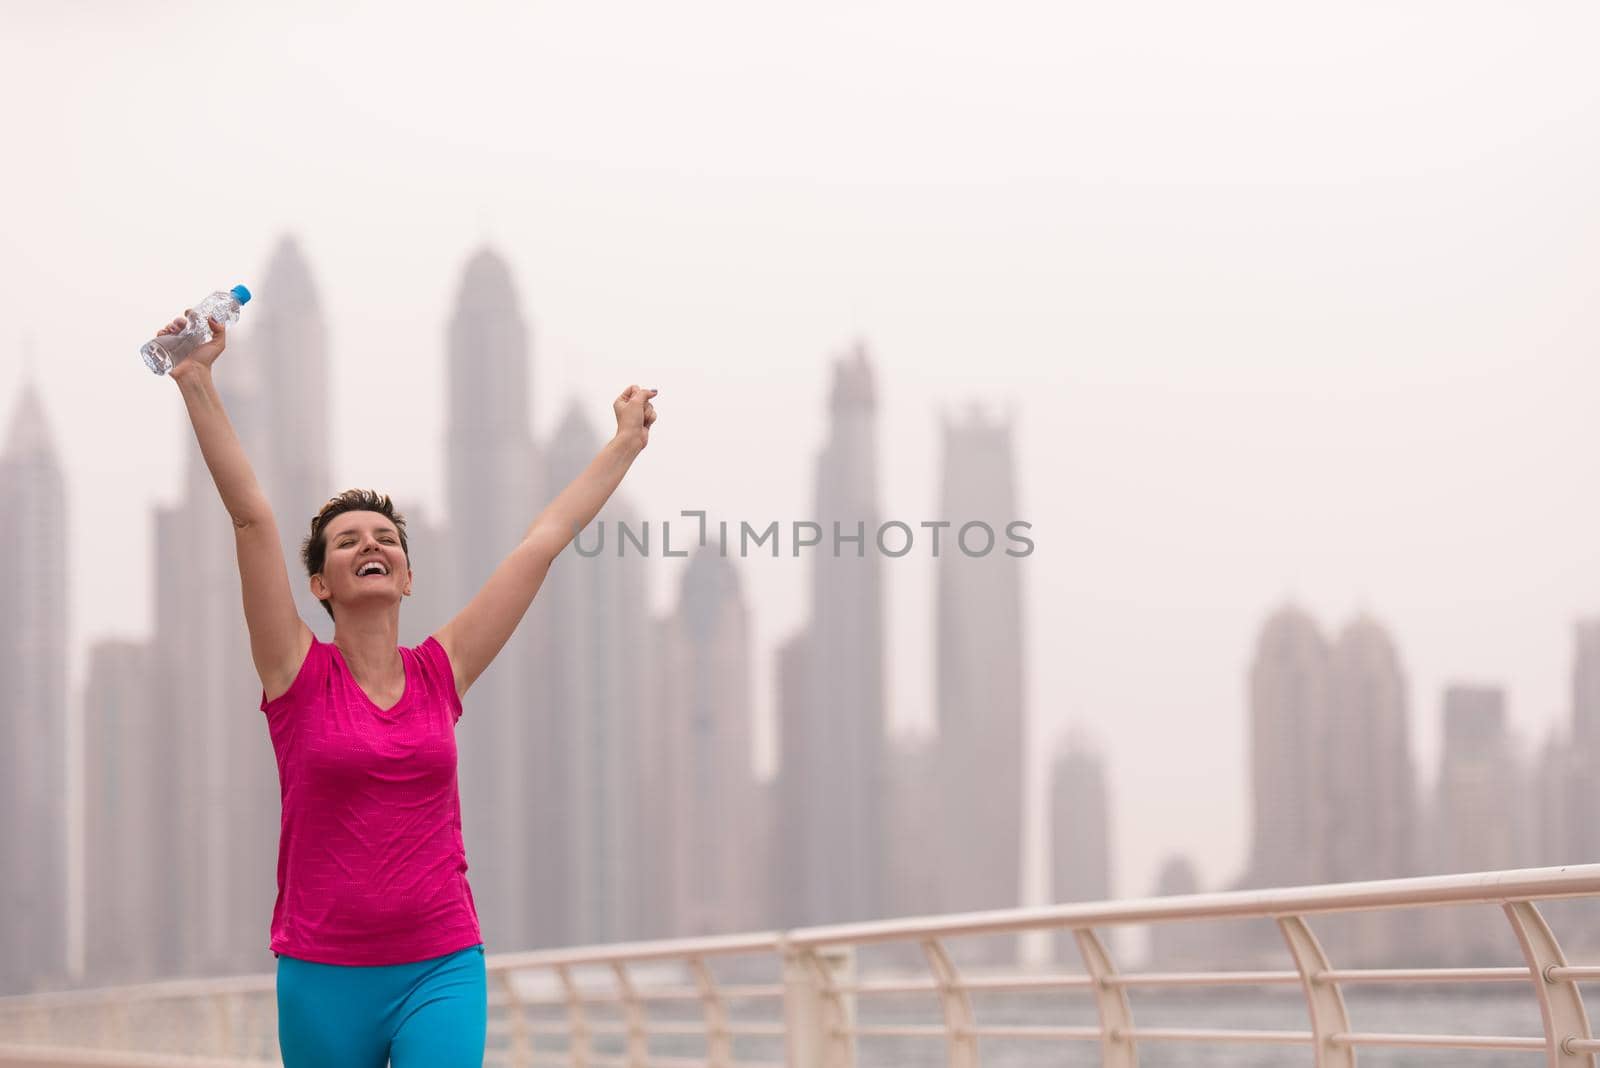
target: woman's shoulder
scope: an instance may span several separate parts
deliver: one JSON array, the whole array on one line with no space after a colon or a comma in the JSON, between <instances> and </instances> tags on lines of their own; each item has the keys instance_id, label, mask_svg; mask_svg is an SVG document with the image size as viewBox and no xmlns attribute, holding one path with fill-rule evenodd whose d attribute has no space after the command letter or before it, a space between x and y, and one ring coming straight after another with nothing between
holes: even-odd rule
<instances>
[{"instance_id":1,"label":"woman's shoulder","mask_svg":"<svg viewBox=\"0 0 1600 1068\"><path fill-rule=\"evenodd\" d=\"M308 642L293 675L285 685L281 679L271 681L263 679L262 711L269 711L269 706L292 702L304 693L315 681L318 676L325 673L331 645L320 640L307 626L301 640Z\"/></svg>"},{"instance_id":2,"label":"woman's shoulder","mask_svg":"<svg viewBox=\"0 0 1600 1068\"><path fill-rule=\"evenodd\" d=\"M441 697L450 708L454 720L459 720L462 710L460 697L457 691L453 667L447 652L436 636L431 635L412 650Z\"/></svg>"}]
</instances>

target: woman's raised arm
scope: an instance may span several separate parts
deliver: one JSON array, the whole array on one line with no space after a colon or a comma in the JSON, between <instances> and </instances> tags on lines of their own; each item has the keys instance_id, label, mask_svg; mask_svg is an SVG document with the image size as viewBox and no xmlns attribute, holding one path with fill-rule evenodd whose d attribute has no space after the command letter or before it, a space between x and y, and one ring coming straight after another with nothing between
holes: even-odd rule
<instances>
[{"instance_id":1,"label":"woman's raised arm","mask_svg":"<svg viewBox=\"0 0 1600 1068\"><path fill-rule=\"evenodd\" d=\"M631 385L613 402L618 431L585 470L537 516L517 547L500 564L472 600L435 635L449 659L461 697L500 652L530 606L556 557L601 510L648 441L650 429L657 417L651 400L659 391Z\"/></svg>"},{"instance_id":2,"label":"woman's raised arm","mask_svg":"<svg viewBox=\"0 0 1600 1068\"><path fill-rule=\"evenodd\" d=\"M169 374L180 389L206 465L234 527L246 623L250 634L253 660L269 698L288 690L311 644L311 629L298 617L278 532L269 504L224 409L212 377L212 366L225 347L225 325L208 319L214 337L175 366ZM185 319L176 319L159 332L163 335L181 329Z\"/></svg>"}]
</instances>

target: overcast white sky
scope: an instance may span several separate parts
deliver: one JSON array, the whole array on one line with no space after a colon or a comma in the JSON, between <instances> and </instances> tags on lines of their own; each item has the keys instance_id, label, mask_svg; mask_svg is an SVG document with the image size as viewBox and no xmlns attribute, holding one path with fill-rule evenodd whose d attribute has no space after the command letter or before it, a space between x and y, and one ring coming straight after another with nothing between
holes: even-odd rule
<instances>
[{"instance_id":1,"label":"overcast white sky","mask_svg":"<svg viewBox=\"0 0 1600 1068\"><path fill-rule=\"evenodd\" d=\"M1600 10L1588 4L1380 3L947 4L884 0L779 7L738 2L451 5L420 16L397 4L78 3L11 5L0 47L7 206L0 218L0 419L29 375L40 384L71 481L74 639L149 631L151 507L176 495L186 425L176 390L145 372L135 351L159 323L213 289L256 280L281 234L298 235L332 315L334 482L420 497L436 516L442 496L443 332L464 260L487 239L510 261L537 341L530 392L541 437L575 398L603 425L614 393L631 381L659 387L660 425L624 491L650 518L693 507L754 521L807 518L831 354L861 334L880 369L885 512L913 523L934 508L939 405L1016 405L1023 517L1035 524L1027 608L1036 767L1069 723L1090 729L1110 756L1120 894L1146 893L1166 851L1192 852L1208 886L1234 877L1248 836L1244 678L1262 619L1291 595L1334 629L1365 608L1396 634L1410 682L1414 736L1432 777L1441 686L1455 679L1506 684L1516 725L1532 740L1567 716L1573 619L1600 611L1600 505L1595 494L1600 268L1600 68L1593 60ZM930 560L921 550L891 564L893 720L908 729L931 720ZM748 565L762 715L770 714L770 651L803 620L804 560ZM652 603L667 608L677 567L663 563Z\"/></svg>"}]
</instances>

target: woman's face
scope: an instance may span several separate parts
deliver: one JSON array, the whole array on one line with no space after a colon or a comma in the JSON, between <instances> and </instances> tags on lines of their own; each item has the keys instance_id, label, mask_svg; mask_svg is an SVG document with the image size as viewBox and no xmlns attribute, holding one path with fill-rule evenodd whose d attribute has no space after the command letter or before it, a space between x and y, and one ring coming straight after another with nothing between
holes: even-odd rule
<instances>
[{"instance_id":1,"label":"woman's face","mask_svg":"<svg viewBox=\"0 0 1600 1068\"><path fill-rule=\"evenodd\" d=\"M411 574L395 525L382 513L370 511L349 511L336 516L323 532L326 552L320 578L326 589L325 595L336 607L369 599L397 601L411 592Z\"/></svg>"}]
</instances>

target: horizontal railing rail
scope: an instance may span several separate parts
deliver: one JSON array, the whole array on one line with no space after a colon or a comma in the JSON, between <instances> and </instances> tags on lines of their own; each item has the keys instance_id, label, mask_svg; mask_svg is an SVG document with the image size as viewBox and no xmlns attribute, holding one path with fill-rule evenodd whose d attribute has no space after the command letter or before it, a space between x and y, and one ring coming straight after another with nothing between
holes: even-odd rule
<instances>
[{"instance_id":1,"label":"horizontal railing rail","mask_svg":"<svg viewBox=\"0 0 1600 1068\"><path fill-rule=\"evenodd\" d=\"M513 1065L627 1066L704 1065L710 1068L847 1068L876 1062L865 1047L884 1041L933 1042L949 1068L978 1068L983 1040L1039 1043L1041 1064L1060 1062L1051 1046L1097 1044L1099 1063L1116 1068L1137 1064L1140 1046L1177 1043L1306 1047L1305 1062L1323 1068L1348 1068L1364 1048L1421 1048L1539 1053L1550 1068L1593 1068L1600 1043L1593 1036L1578 987L1600 980L1600 962L1570 962L1539 905L1565 899L1600 899L1600 864L1029 908L821 926L788 931L497 954L490 957L490 1063ZM277 1064L274 984L271 975L179 981L0 998L0 1065L251 1066ZM1471 905L1496 907L1522 959L1519 965L1462 967L1335 967L1312 927L1333 915ZM1352 1027L1344 997L1346 989L1520 987L1538 1008L1542 1033L1518 1035L1369 1031ZM1274 924L1292 968L1118 971L1102 932L1131 926L1187 924L1252 919ZM1297 1028L1172 1027L1135 1023L1129 992L1297 988L1304 1013ZM1028 932L1068 934L1082 961L1082 973L963 974L952 942ZM976 996L1082 992L1097 1024L1051 1019L978 1021ZM856 974L861 956L890 945L911 948L926 962L926 975ZM921 996L934 1022L862 1019L863 1005Z\"/></svg>"}]
</instances>

